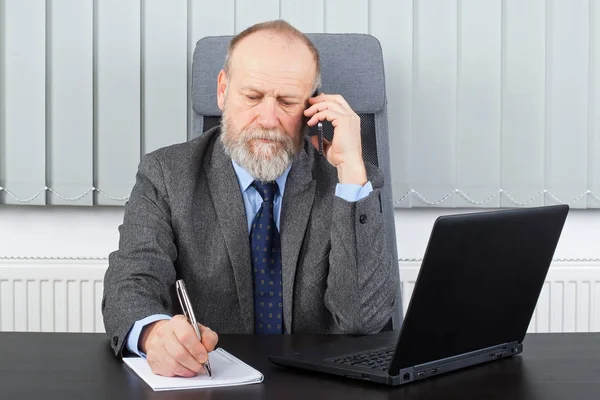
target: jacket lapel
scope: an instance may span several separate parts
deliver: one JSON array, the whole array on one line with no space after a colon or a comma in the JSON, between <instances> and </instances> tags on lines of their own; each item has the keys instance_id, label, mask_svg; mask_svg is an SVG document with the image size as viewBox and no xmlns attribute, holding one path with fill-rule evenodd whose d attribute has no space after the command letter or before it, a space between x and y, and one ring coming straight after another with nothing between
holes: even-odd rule
<instances>
[{"instance_id":1,"label":"jacket lapel","mask_svg":"<svg viewBox=\"0 0 600 400\"><path fill-rule=\"evenodd\" d=\"M292 333L293 290L298 259L307 226L313 203L316 186L316 180L312 180L311 162L305 150L301 151L297 156L291 169L286 183L280 217L280 229L282 260L284 328L286 333Z\"/></svg>"},{"instance_id":2,"label":"jacket lapel","mask_svg":"<svg viewBox=\"0 0 600 400\"><path fill-rule=\"evenodd\" d=\"M254 315L253 282L250 260L250 254L247 221L241 192L231 160L225 153L218 137L214 143L212 157L205 164L207 179L218 221L222 231L232 265L244 324L247 333L254 333Z\"/></svg>"}]
</instances>

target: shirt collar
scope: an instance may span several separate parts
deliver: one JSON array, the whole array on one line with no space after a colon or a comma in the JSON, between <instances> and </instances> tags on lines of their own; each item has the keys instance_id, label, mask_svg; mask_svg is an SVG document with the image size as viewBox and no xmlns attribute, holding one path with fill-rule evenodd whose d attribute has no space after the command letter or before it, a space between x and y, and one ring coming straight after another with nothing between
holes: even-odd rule
<instances>
[{"instance_id":1,"label":"shirt collar","mask_svg":"<svg viewBox=\"0 0 600 400\"><path fill-rule=\"evenodd\" d=\"M232 163L242 192L245 192L251 185L255 178L250 175L246 170L234 161L232 159ZM291 168L290 164L284 171L276 180L278 186L279 194L282 198L284 193L286 180Z\"/></svg>"}]
</instances>

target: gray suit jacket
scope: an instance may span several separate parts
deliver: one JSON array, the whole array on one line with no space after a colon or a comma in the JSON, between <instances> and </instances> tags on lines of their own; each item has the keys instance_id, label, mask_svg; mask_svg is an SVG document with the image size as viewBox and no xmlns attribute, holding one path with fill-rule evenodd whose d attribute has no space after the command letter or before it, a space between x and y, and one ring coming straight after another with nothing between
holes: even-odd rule
<instances>
[{"instance_id":1,"label":"gray suit jacket","mask_svg":"<svg viewBox=\"0 0 600 400\"><path fill-rule=\"evenodd\" d=\"M105 275L102 308L105 327L116 355L121 355L127 334L135 321L156 313L173 314L182 313L174 289L175 279L184 278L198 321L219 333L254 333L253 285L247 224L242 197L234 169L218 138L221 130L213 128L194 140L160 149L143 157L130 198L126 205L123 224L119 227L120 237L118 250L110 254L109 265ZM398 273L392 266L391 253L386 247L381 204L382 171L367 164L368 177L373 186L373 193L358 202L348 202L336 196L337 172L306 140L303 149L295 159L287 179L280 217L281 250L282 254L284 329L286 333L373 333L379 331L392 316Z\"/></svg>"}]
</instances>

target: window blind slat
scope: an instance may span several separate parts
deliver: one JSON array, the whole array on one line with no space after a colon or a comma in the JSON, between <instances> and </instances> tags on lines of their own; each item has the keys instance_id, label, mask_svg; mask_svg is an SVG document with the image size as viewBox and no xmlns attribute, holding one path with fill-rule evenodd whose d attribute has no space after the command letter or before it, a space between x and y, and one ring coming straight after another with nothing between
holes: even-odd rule
<instances>
[{"instance_id":1,"label":"window blind slat","mask_svg":"<svg viewBox=\"0 0 600 400\"><path fill-rule=\"evenodd\" d=\"M143 51L144 57L143 64L143 101L142 105L143 121L143 152L148 153L158 148L187 140L187 98L187 0L175 0L167 2L160 0L147 0L144 8Z\"/></svg>"},{"instance_id":2,"label":"window blind slat","mask_svg":"<svg viewBox=\"0 0 600 400\"><path fill-rule=\"evenodd\" d=\"M465 193L473 202L459 196L455 196L455 206L460 207L498 207L500 203L499 196L489 199L500 188L500 140L501 116L501 3L495 0L464 0L459 3L459 52L457 128L457 187Z\"/></svg>"},{"instance_id":3,"label":"window blind slat","mask_svg":"<svg viewBox=\"0 0 600 400\"><path fill-rule=\"evenodd\" d=\"M424 198L442 207L453 207L455 197L451 195L443 201L444 197L454 189L456 174L456 132L457 122L456 118L457 52L457 5L456 1L439 2L435 0L423 0L415 3L414 22L415 26L414 51L414 128L412 138L412 165L414 188ZM413 195L413 205L423 205L422 199Z\"/></svg>"},{"instance_id":4,"label":"window blind slat","mask_svg":"<svg viewBox=\"0 0 600 400\"><path fill-rule=\"evenodd\" d=\"M4 83L5 81L5 64L4 60L6 59L5 44L5 6L4 2L0 1L0 187L4 187L6 183L5 180L5 150L6 146L5 119L6 103ZM4 203L5 192L0 189L0 205Z\"/></svg>"},{"instance_id":5,"label":"window blind slat","mask_svg":"<svg viewBox=\"0 0 600 400\"><path fill-rule=\"evenodd\" d=\"M279 17L279 0L254 0L252 1L239 1L235 2L235 33L238 33L242 31L253 24L267 20L278 19Z\"/></svg>"},{"instance_id":6,"label":"window blind slat","mask_svg":"<svg viewBox=\"0 0 600 400\"><path fill-rule=\"evenodd\" d=\"M324 17L325 21L324 24L325 32L332 33L354 32L355 33L368 33L369 27L369 22L368 18L369 14L367 0L327 0L325 3Z\"/></svg>"},{"instance_id":7,"label":"window blind slat","mask_svg":"<svg viewBox=\"0 0 600 400\"><path fill-rule=\"evenodd\" d=\"M588 172L588 188L594 192L597 197L592 196L588 196L588 207L600 208L600 4L596 1L590 1L590 74L590 84L589 88L590 92L590 122L588 134L589 135Z\"/></svg>"},{"instance_id":8,"label":"window blind slat","mask_svg":"<svg viewBox=\"0 0 600 400\"><path fill-rule=\"evenodd\" d=\"M44 2L25 2L21 0L4 0L4 54L3 58L4 68L4 114L4 147L1 151L4 159L4 187L21 200L27 200L42 190L37 197L25 203L41 205L46 204L46 194L44 189L46 182L45 172L46 152L45 144L46 118L46 46L45 37L46 19ZM7 204L26 204L5 193L3 201Z\"/></svg>"},{"instance_id":9,"label":"window blind slat","mask_svg":"<svg viewBox=\"0 0 600 400\"><path fill-rule=\"evenodd\" d=\"M545 107L545 18L544 0L523 1L519 0L507 0L503 3L505 19L503 28L502 103L502 188L508 191L514 200L533 206L543 204L543 195L538 197L534 201L528 202L544 189ZM514 207L515 203L503 194L501 203L502 207Z\"/></svg>"},{"instance_id":10,"label":"window blind slat","mask_svg":"<svg viewBox=\"0 0 600 400\"><path fill-rule=\"evenodd\" d=\"M190 50L192 53L195 48L197 41L206 36L215 35L233 35L235 28L235 19L234 0L222 0L218 2L211 0L191 0L190 8L191 6L190 24L189 28L190 32ZM211 9L211 13L206 11ZM192 58L188 59L191 63Z\"/></svg>"},{"instance_id":11,"label":"window blind slat","mask_svg":"<svg viewBox=\"0 0 600 400\"><path fill-rule=\"evenodd\" d=\"M323 32L323 13L324 9L323 0L305 0L300 2L293 0L281 0L280 3L281 18L284 19L303 32Z\"/></svg>"},{"instance_id":12,"label":"window blind slat","mask_svg":"<svg viewBox=\"0 0 600 400\"><path fill-rule=\"evenodd\" d=\"M189 32L188 49L188 99L191 99L191 72L194 50L198 41L205 36L218 35L233 35L235 32L235 19L234 0L223 0L216 3L211 0L191 0L189 4L188 28ZM192 130L193 122L191 106L191 101L188 106L188 138L194 137ZM207 8L213 11L210 13L206 12ZM216 80L215 82L215 91L216 89Z\"/></svg>"},{"instance_id":13,"label":"window blind slat","mask_svg":"<svg viewBox=\"0 0 600 400\"><path fill-rule=\"evenodd\" d=\"M81 196L93 187L93 0L66 0L50 2L49 16L50 26L48 31L49 51L49 116L49 130L47 134L48 157L47 170L48 186L59 194L48 193L49 203L55 205L68 204L93 205L93 191L76 201L66 201L60 197L75 198Z\"/></svg>"},{"instance_id":14,"label":"window blind slat","mask_svg":"<svg viewBox=\"0 0 600 400\"><path fill-rule=\"evenodd\" d=\"M128 197L135 182L135 175L140 157L140 0L102 0L97 3L97 114L98 123L95 141L96 169L96 186L105 193L96 195L96 205L123 205L125 203L108 197L119 198Z\"/></svg>"},{"instance_id":15,"label":"window blind slat","mask_svg":"<svg viewBox=\"0 0 600 400\"><path fill-rule=\"evenodd\" d=\"M587 1L566 2L554 0L547 3L547 59L546 84L547 91L546 124L546 188L561 201L570 202L584 193L587 188L588 149L589 77L589 5ZM584 195L581 199L570 206L574 207L586 207L588 197ZM546 204L557 204L556 200L546 195Z\"/></svg>"},{"instance_id":16,"label":"window blind slat","mask_svg":"<svg viewBox=\"0 0 600 400\"><path fill-rule=\"evenodd\" d=\"M411 188L411 161L412 157L411 144L413 99L413 2L409 0L384 0L370 3L371 9L371 33L381 41L385 67L386 93L388 104L388 121L391 171L392 175L393 198L397 207L410 207L412 203L412 197L407 195ZM394 30L389 29L390 26L397 26Z\"/></svg>"}]
</instances>

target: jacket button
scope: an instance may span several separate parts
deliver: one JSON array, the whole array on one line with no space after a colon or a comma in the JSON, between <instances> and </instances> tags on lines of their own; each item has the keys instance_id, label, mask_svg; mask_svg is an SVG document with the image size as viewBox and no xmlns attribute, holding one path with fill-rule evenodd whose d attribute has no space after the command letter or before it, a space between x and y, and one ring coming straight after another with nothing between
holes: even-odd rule
<instances>
[{"instance_id":1,"label":"jacket button","mask_svg":"<svg viewBox=\"0 0 600 400\"><path fill-rule=\"evenodd\" d=\"M118 342L118 337L116 336L115 335L112 339L113 345L116 346L117 346Z\"/></svg>"},{"instance_id":2,"label":"jacket button","mask_svg":"<svg viewBox=\"0 0 600 400\"><path fill-rule=\"evenodd\" d=\"M360 214L359 220L361 224L365 224L367 221L368 220L367 215L363 214L361 216Z\"/></svg>"}]
</instances>

